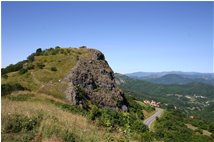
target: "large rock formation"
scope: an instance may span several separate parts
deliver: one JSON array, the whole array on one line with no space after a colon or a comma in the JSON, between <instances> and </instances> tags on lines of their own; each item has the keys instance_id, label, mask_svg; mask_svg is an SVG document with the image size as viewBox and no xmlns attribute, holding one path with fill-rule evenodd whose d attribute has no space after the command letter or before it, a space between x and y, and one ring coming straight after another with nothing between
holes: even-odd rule
<instances>
[{"instance_id":1,"label":"large rock formation","mask_svg":"<svg viewBox=\"0 0 214 142\"><path fill-rule=\"evenodd\" d=\"M102 107L106 107L118 110L126 111L127 109L127 102L122 91L117 87L115 81L114 74L112 70L109 66L104 56L100 51L93 49L84 49L89 51L88 52L87 56L79 57L79 59L77 63L70 73L65 79L68 83L68 87L66 91L65 90L66 97L72 104L85 106L86 108L90 103L95 104Z\"/></svg>"}]
</instances>

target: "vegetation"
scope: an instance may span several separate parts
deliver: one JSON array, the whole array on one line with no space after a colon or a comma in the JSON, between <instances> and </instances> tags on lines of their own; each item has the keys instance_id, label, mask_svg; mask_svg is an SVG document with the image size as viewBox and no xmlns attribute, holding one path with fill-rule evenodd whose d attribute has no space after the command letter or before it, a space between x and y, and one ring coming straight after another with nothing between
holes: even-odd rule
<instances>
[{"instance_id":1,"label":"vegetation","mask_svg":"<svg viewBox=\"0 0 214 142\"><path fill-rule=\"evenodd\" d=\"M139 99L146 99L153 100L161 102L162 106L161 107L174 109L175 107L181 109L189 116L194 116L203 120L211 122L214 121L213 100L213 96L214 90L213 86L205 84L198 83L194 83L183 85L167 85L155 84L148 82L142 80L132 79L128 77L120 75L121 76L117 75L118 78L124 80L125 83L120 83L120 87L125 93L126 94L130 96L133 96ZM202 96L203 98L199 97L197 96Z\"/></svg>"},{"instance_id":2,"label":"vegetation","mask_svg":"<svg viewBox=\"0 0 214 142\"><path fill-rule=\"evenodd\" d=\"M211 142L213 138L205 136L200 133L198 133L186 127L184 119L186 117L178 110L175 111L170 111L166 112L162 118L158 119L158 120L155 126L155 130L154 134L156 139L160 141L169 142L173 142L171 141L178 142L187 142L185 141L192 142Z\"/></svg>"},{"instance_id":3,"label":"vegetation","mask_svg":"<svg viewBox=\"0 0 214 142\"><path fill-rule=\"evenodd\" d=\"M2 84L1 87L1 95L4 96L9 94L13 92L13 91L26 90L28 90L19 84L17 83L15 84Z\"/></svg>"},{"instance_id":4,"label":"vegetation","mask_svg":"<svg viewBox=\"0 0 214 142\"><path fill-rule=\"evenodd\" d=\"M18 71L22 69L24 64L28 61L26 60L22 60L24 61L21 61L14 65L12 64L6 67L7 68L2 68L1 71L1 75L4 75L8 73Z\"/></svg>"},{"instance_id":5,"label":"vegetation","mask_svg":"<svg viewBox=\"0 0 214 142\"><path fill-rule=\"evenodd\" d=\"M51 67L51 71L57 71L57 68L55 67Z\"/></svg>"},{"instance_id":6,"label":"vegetation","mask_svg":"<svg viewBox=\"0 0 214 142\"><path fill-rule=\"evenodd\" d=\"M165 93L173 92L177 93L181 93L180 88L184 87L183 93L190 93L199 92L208 97L211 91L209 86L202 86L197 90L198 84L192 84L187 87L178 85L173 86L155 85L132 80L125 81L130 84L121 84L121 88L124 89L129 105L127 112L122 112L106 108L99 107L88 102L89 107L74 106L65 101L64 94L67 84L61 81L70 70L77 62L81 56L88 56L85 47L77 48L66 48L57 47L43 50L40 47L25 60L14 65L10 65L2 70L2 141L18 141L16 142L41 141L77 142L86 141L136 141L149 142L156 141L175 142L190 141L207 142L212 141L214 129L214 124L197 117L190 119L185 111L181 112L173 109L175 105L190 105L181 101L188 102L184 97L180 97L181 100L179 103L174 96L169 96L165 97ZM154 112L155 108L142 103L142 98L158 100L168 103L167 99L175 104L166 106L165 115L157 120L153 131L149 131L147 127L143 123L144 118L148 117ZM198 127L195 131L187 128L186 123ZM213 133L209 136L203 136L203 129ZM212 112L213 105L211 102L210 106L206 107L206 112ZM79 87L80 93L84 94ZM205 88L209 91L200 90ZM160 93L161 98L156 94ZM205 101L199 99L196 101ZM208 113L205 112L206 118ZM80 96L85 98L85 95Z\"/></svg>"}]
</instances>

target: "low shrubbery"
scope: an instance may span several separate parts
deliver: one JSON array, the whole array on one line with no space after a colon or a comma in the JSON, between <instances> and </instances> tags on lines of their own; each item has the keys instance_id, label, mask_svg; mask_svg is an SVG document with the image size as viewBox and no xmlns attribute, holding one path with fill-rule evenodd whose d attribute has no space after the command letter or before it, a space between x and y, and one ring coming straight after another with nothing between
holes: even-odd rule
<instances>
[{"instance_id":1,"label":"low shrubbery","mask_svg":"<svg viewBox=\"0 0 214 142\"><path fill-rule=\"evenodd\" d=\"M22 131L25 132L33 131L35 128L39 126L40 122L42 119L42 115L41 115L30 117L25 116L17 114L12 114L14 115L8 115L3 117L2 121L3 133L17 133Z\"/></svg>"},{"instance_id":2,"label":"low shrubbery","mask_svg":"<svg viewBox=\"0 0 214 142\"><path fill-rule=\"evenodd\" d=\"M2 91L1 89L1 95L4 96L9 94L13 92L13 91L17 91L21 90L19 91L27 90L27 88L26 88L21 85L17 83L15 84L2 84L1 87Z\"/></svg>"},{"instance_id":3,"label":"low shrubbery","mask_svg":"<svg viewBox=\"0 0 214 142\"><path fill-rule=\"evenodd\" d=\"M12 114L5 116L3 116L2 121L2 133L3 135L2 140L8 141L9 140L14 141L18 141L22 142L25 141L27 142L32 140L36 135L40 135L40 140L42 139L46 139L57 138L65 142L75 142L75 137L71 130L61 124L57 118L53 116L45 115L42 113L36 113L35 115L30 117L18 114ZM13 134L10 136L8 135Z\"/></svg>"},{"instance_id":4,"label":"low shrubbery","mask_svg":"<svg viewBox=\"0 0 214 142\"><path fill-rule=\"evenodd\" d=\"M195 142L210 142L212 141L211 138L202 135L200 130L196 132L190 129L185 126L184 116L183 113L178 110L173 110L175 111L169 111L164 113L163 117L159 118L158 123L156 123L155 127L155 131L154 135L157 140L159 141L163 141L168 142L175 141L184 142L182 141Z\"/></svg>"},{"instance_id":5,"label":"low shrubbery","mask_svg":"<svg viewBox=\"0 0 214 142\"><path fill-rule=\"evenodd\" d=\"M57 68L55 67L51 67L51 71L57 71Z\"/></svg>"},{"instance_id":6,"label":"low shrubbery","mask_svg":"<svg viewBox=\"0 0 214 142\"><path fill-rule=\"evenodd\" d=\"M1 74L4 75L8 73L18 71L22 69L24 64L28 61L26 60L22 60L24 61L21 61L13 65L13 64L10 65L5 68L2 68L1 70Z\"/></svg>"},{"instance_id":7,"label":"low shrubbery","mask_svg":"<svg viewBox=\"0 0 214 142\"><path fill-rule=\"evenodd\" d=\"M7 98L12 101L26 101L31 99L33 99L31 98L35 96L32 94L20 94L16 95L8 95Z\"/></svg>"},{"instance_id":8,"label":"low shrubbery","mask_svg":"<svg viewBox=\"0 0 214 142\"><path fill-rule=\"evenodd\" d=\"M39 69L42 69L46 66L42 63L38 63L36 64Z\"/></svg>"},{"instance_id":9,"label":"low shrubbery","mask_svg":"<svg viewBox=\"0 0 214 142\"><path fill-rule=\"evenodd\" d=\"M144 132L148 130L147 125L146 127L143 123L143 119L140 118L143 116L138 116L138 114L131 111L129 112L118 112L108 108L99 108L95 106L94 105L90 111L89 110L88 117L92 120L93 120L97 121L99 125L110 128L112 130L118 128L116 127L121 127L125 130L123 131L138 132Z\"/></svg>"},{"instance_id":10,"label":"low shrubbery","mask_svg":"<svg viewBox=\"0 0 214 142\"><path fill-rule=\"evenodd\" d=\"M28 70L28 69L23 68L19 70L19 74L21 74L21 75L26 73Z\"/></svg>"},{"instance_id":11,"label":"low shrubbery","mask_svg":"<svg viewBox=\"0 0 214 142\"><path fill-rule=\"evenodd\" d=\"M56 102L52 100L48 100L50 99L46 100L48 101L61 109L67 111L78 114L85 115L83 116L87 115L87 111L86 110L79 107L80 106L69 105L71 104L66 104L58 102Z\"/></svg>"}]
</instances>

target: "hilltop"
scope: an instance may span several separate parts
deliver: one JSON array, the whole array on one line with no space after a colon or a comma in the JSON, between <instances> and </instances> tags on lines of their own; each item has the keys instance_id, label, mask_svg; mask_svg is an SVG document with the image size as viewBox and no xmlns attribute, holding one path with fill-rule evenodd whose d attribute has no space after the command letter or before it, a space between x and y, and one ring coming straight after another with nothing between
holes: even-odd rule
<instances>
[{"instance_id":1,"label":"hilltop","mask_svg":"<svg viewBox=\"0 0 214 142\"><path fill-rule=\"evenodd\" d=\"M84 47L78 48L63 48L57 47L43 50L40 48L26 58L28 60L21 61L16 64L1 69L2 76L1 80L2 94L2 141L62 141L110 141L108 140L122 141L132 139L134 137L126 137L133 133L138 136L135 139L140 139L142 134L149 131L143 123L144 116L143 111L144 106L140 105L131 98L126 98L122 90L117 87L115 80L114 73L108 64L103 53L98 50Z\"/></svg>"},{"instance_id":2,"label":"hilltop","mask_svg":"<svg viewBox=\"0 0 214 142\"><path fill-rule=\"evenodd\" d=\"M95 49L83 48L58 48L54 49L49 49L42 51L41 49L37 49L36 53L34 53L28 57L28 60L17 63L20 66L19 71L13 72L9 72L10 68L16 68L17 65L12 65L2 70L3 76L7 76L2 80L3 84L13 84L18 83L27 90L36 91L36 92L48 94L60 99L66 98L71 104L80 105L86 108L91 104L98 104L99 106L111 108L126 111L128 105L123 93L116 85L114 78L114 74L112 70L109 66L103 54L99 51Z\"/></svg>"}]
</instances>

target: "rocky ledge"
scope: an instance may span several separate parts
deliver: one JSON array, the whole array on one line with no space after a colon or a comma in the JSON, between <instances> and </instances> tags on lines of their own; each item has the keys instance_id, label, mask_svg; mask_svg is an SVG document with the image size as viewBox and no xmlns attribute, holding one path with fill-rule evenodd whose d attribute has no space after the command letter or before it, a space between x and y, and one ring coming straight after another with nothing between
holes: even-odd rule
<instances>
[{"instance_id":1,"label":"rocky ledge","mask_svg":"<svg viewBox=\"0 0 214 142\"><path fill-rule=\"evenodd\" d=\"M104 54L99 51L95 49L86 49L84 50L88 50L88 52L87 56L80 56L77 63L65 79L65 80L68 84L68 87L65 92L66 97L69 102L75 105L80 105L86 108L91 104L93 104L97 105L101 107L107 107L116 110L123 111L127 111L128 107L127 109L128 104L123 92L117 87L115 81L114 74L112 70L109 66L105 58Z\"/></svg>"}]
</instances>

